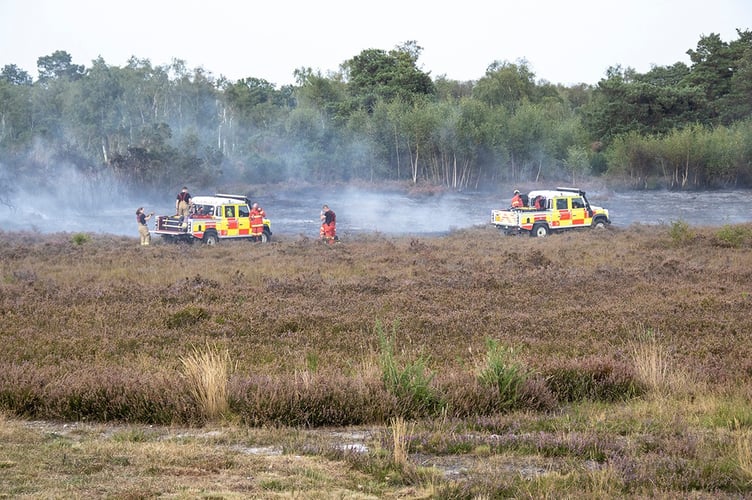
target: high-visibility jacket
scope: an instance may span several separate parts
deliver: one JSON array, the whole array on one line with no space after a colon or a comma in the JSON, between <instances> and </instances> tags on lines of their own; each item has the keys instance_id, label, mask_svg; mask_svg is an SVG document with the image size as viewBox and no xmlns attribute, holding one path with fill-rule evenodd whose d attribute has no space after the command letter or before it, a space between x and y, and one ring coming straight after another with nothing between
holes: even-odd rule
<instances>
[{"instance_id":1,"label":"high-visibility jacket","mask_svg":"<svg viewBox=\"0 0 752 500\"><path fill-rule=\"evenodd\" d=\"M260 208L251 209L250 213L250 217L251 233L254 235L262 235L264 228L264 224L263 220L266 214L265 214L264 210Z\"/></svg>"}]
</instances>

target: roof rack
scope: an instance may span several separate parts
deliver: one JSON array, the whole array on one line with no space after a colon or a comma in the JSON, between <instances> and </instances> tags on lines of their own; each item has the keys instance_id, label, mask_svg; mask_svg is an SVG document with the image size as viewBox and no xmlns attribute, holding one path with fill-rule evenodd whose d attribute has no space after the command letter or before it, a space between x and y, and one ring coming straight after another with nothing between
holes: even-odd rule
<instances>
[{"instance_id":1,"label":"roof rack","mask_svg":"<svg viewBox=\"0 0 752 500\"><path fill-rule=\"evenodd\" d=\"M242 195L226 194L219 193L215 194L216 197L220 197L233 199L237 199L243 201L247 201L248 199L246 196Z\"/></svg>"}]
</instances>

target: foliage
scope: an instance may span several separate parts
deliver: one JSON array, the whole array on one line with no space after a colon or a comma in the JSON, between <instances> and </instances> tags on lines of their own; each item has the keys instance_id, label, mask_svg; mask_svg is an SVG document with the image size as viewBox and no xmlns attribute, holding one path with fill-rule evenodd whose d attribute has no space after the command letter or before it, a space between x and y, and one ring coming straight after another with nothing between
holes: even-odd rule
<instances>
[{"instance_id":1,"label":"foliage","mask_svg":"<svg viewBox=\"0 0 752 500\"><path fill-rule=\"evenodd\" d=\"M178 328L189 327L209 318L210 314L205 308L198 306L189 306L173 313L165 319L165 323L168 328Z\"/></svg>"},{"instance_id":2,"label":"foliage","mask_svg":"<svg viewBox=\"0 0 752 500\"><path fill-rule=\"evenodd\" d=\"M643 393L644 387L634 374L633 370L621 363L605 360L589 359L575 363L559 362L546 367L544 373L550 387L560 401L581 401L586 400L611 402L628 400Z\"/></svg>"},{"instance_id":3,"label":"foliage","mask_svg":"<svg viewBox=\"0 0 752 500\"><path fill-rule=\"evenodd\" d=\"M419 66L422 48L413 40L389 50L370 48L341 63L340 71L324 75L303 66L295 71L296 85L281 86L250 76L234 82L215 77L201 68L189 69L181 59L160 67L133 56L123 68L107 64L100 56L87 67L74 64L71 55L61 50L38 59L39 78L35 81L25 71L10 63L0 71L0 160L24 187L45 186L58 159L87 176L108 174L130 189L164 189L188 183L202 187L229 180L262 183L302 179L309 181L401 181L464 189L545 179L569 180L604 174L639 188L687 188L752 185L750 136L752 49L752 33L738 30L738 39L726 43L714 34L701 37L695 50L689 50L692 64L677 63L640 74L630 68L612 67L597 85L561 86L538 80L526 61L493 61L478 81L460 82L432 76Z\"/></svg>"},{"instance_id":4,"label":"foliage","mask_svg":"<svg viewBox=\"0 0 752 500\"><path fill-rule=\"evenodd\" d=\"M752 244L752 228L744 226L728 224L724 225L716 231L715 236L718 245L721 246L735 248L740 248L744 246L748 246Z\"/></svg>"},{"instance_id":5,"label":"foliage","mask_svg":"<svg viewBox=\"0 0 752 500\"><path fill-rule=\"evenodd\" d=\"M91 237L89 234L83 233L75 233L71 238L71 242L74 244L79 246L91 241Z\"/></svg>"},{"instance_id":6,"label":"foliage","mask_svg":"<svg viewBox=\"0 0 752 500\"><path fill-rule=\"evenodd\" d=\"M678 221L674 221L670 223L669 231L669 235L673 244L679 246L690 243L695 237L695 233L686 221L680 220Z\"/></svg>"},{"instance_id":7,"label":"foliage","mask_svg":"<svg viewBox=\"0 0 752 500\"><path fill-rule=\"evenodd\" d=\"M379 338L380 354L379 358L383 382L388 393L394 395L398 400L401 407L399 411L400 415L409 417L413 415L430 414L439 409L442 401L431 386L433 375L427 368L427 362L426 358L420 358L413 362L407 363L401 368L398 364L394 354L394 346L396 335L396 324L393 328L390 336L386 334L380 322L377 322L376 329Z\"/></svg>"},{"instance_id":8,"label":"foliage","mask_svg":"<svg viewBox=\"0 0 752 500\"><path fill-rule=\"evenodd\" d=\"M478 375L478 379L482 385L492 387L498 391L502 408L514 408L520 402L523 386L530 375L527 369L517 361L515 350L500 345L498 341L488 338L487 343L487 351L484 363Z\"/></svg>"}]
</instances>

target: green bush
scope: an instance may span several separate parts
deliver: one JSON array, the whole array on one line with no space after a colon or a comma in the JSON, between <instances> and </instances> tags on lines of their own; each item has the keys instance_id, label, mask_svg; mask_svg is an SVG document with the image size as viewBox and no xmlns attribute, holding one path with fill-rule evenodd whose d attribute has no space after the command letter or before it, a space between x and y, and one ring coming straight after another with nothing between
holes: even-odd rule
<instances>
[{"instance_id":1,"label":"green bush","mask_svg":"<svg viewBox=\"0 0 752 500\"><path fill-rule=\"evenodd\" d=\"M88 234L84 233L75 233L71 238L71 242L74 244L79 246L91 241L91 237Z\"/></svg>"},{"instance_id":2,"label":"green bush","mask_svg":"<svg viewBox=\"0 0 752 500\"><path fill-rule=\"evenodd\" d=\"M676 245L686 244L694 238L696 234L692 230L687 222L679 220L671 223L669 230L669 235L673 243Z\"/></svg>"},{"instance_id":3,"label":"green bush","mask_svg":"<svg viewBox=\"0 0 752 500\"><path fill-rule=\"evenodd\" d=\"M523 365L516 361L516 356L514 350L503 346L493 339L487 339L487 350L484 366L478 375L479 381L482 385L495 388L498 392L502 408L514 408L520 400L521 389L529 376L529 372Z\"/></svg>"},{"instance_id":4,"label":"green bush","mask_svg":"<svg viewBox=\"0 0 752 500\"><path fill-rule=\"evenodd\" d=\"M204 308L195 306L190 306L174 313L166 319L166 326L169 328L179 328L196 324L197 323L210 317L210 313Z\"/></svg>"},{"instance_id":5,"label":"green bush","mask_svg":"<svg viewBox=\"0 0 752 500\"><path fill-rule=\"evenodd\" d=\"M441 399L431 385L434 375L427 367L427 359L422 357L411 363L407 363L403 368L399 367L394 355L395 329L393 328L391 336L387 336L379 322L376 327L379 336L380 354L379 359L383 382L387 391L398 398L401 407L399 413L403 416L420 416L428 414L434 414L442 405Z\"/></svg>"},{"instance_id":6,"label":"green bush","mask_svg":"<svg viewBox=\"0 0 752 500\"><path fill-rule=\"evenodd\" d=\"M715 239L718 246L724 247L739 248L743 246L748 240L752 239L752 231L743 226L735 225L723 225L715 234Z\"/></svg>"}]
</instances>

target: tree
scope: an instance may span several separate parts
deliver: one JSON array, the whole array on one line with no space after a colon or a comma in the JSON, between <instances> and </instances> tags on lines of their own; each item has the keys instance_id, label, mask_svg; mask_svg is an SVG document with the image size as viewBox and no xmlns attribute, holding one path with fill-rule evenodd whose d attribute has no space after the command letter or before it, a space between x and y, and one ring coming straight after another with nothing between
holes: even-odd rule
<instances>
[{"instance_id":1,"label":"tree","mask_svg":"<svg viewBox=\"0 0 752 500\"><path fill-rule=\"evenodd\" d=\"M38 81L43 84L55 79L64 79L75 80L81 78L84 74L85 66L72 64L72 56L66 51L59 50L48 56L39 57L37 61L38 75Z\"/></svg>"},{"instance_id":2,"label":"tree","mask_svg":"<svg viewBox=\"0 0 752 500\"><path fill-rule=\"evenodd\" d=\"M371 112L378 98L389 102L395 99L400 99L407 103L411 103L416 97L435 94L435 88L430 76L416 67L417 61L422 49L413 42L407 43L388 52L378 49L368 49L363 51L358 55L342 64L342 68L348 83L348 90L359 106Z\"/></svg>"},{"instance_id":3,"label":"tree","mask_svg":"<svg viewBox=\"0 0 752 500\"><path fill-rule=\"evenodd\" d=\"M0 80L3 80L12 85L23 85L28 86L32 84L32 79L28 72L24 71L14 64L5 65L0 73Z\"/></svg>"},{"instance_id":4,"label":"tree","mask_svg":"<svg viewBox=\"0 0 752 500\"><path fill-rule=\"evenodd\" d=\"M522 60L516 64L505 62L496 61L487 68L485 76L480 79L473 90L473 97L491 106L502 106L512 113L523 101L531 101L535 93L534 73L528 68L526 61Z\"/></svg>"}]
</instances>

